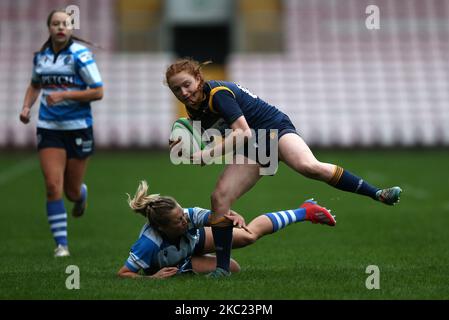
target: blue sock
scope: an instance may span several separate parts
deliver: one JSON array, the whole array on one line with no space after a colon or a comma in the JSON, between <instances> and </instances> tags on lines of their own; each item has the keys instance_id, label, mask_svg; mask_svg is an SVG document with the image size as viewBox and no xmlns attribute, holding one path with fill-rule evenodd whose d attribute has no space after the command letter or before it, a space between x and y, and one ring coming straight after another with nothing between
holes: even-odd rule
<instances>
[{"instance_id":1,"label":"blue sock","mask_svg":"<svg viewBox=\"0 0 449 320\"><path fill-rule=\"evenodd\" d=\"M218 227L212 227L212 231L215 245L216 253L217 266L225 270L229 271L230 267L230 262L232 243L233 229L232 225L231 226L222 228Z\"/></svg>"},{"instance_id":2,"label":"blue sock","mask_svg":"<svg viewBox=\"0 0 449 320\"><path fill-rule=\"evenodd\" d=\"M332 178L328 183L341 190L368 196L374 199L377 199L376 192L381 189L372 186L366 182L362 179L354 175L348 171L342 168L337 166L336 172Z\"/></svg>"},{"instance_id":3,"label":"blue sock","mask_svg":"<svg viewBox=\"0 0 449 320\"><path fill-rule=\"evenodd\" d=\"M50 228L57 246L60 245L68 246L67 235L67 214L65 209L63 199L54 201L47 201L47 211L48 221L50 225Z\"/></svg>"},{"instance_id":4,"label":"blue sock","mask_svg":"<svg viewBox=\"0 0 449 320\"><path fill-rule=\"evenodd\" d=\"M273 225L273 233L279 230L284 228L288 225L292 223L304 221L306 216L306 208L298 208L296 209L288 210L269 213L265 214L271 221Z\"/></svg>"}]
</instances>

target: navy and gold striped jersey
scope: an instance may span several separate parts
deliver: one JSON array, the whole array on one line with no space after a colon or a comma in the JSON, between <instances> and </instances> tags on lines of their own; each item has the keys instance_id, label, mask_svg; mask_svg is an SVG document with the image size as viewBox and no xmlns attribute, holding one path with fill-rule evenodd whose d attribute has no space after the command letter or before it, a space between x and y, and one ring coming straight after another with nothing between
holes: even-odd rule
<instances>
[{"instance_id":1,"label":"navy and gold striped jersey","mask_svg":"<svg viewBox=\"0 0 449 320\"><path fill-rule=\"evenodd\" d=\"M212 80L205 83L203 89L206 95L206 98L198 109L186 107L187 113L192 120L201 120L201 126L205 129L214 128L219 130L223 133L226 128L230 128L233 122L243 115L251 129L274 129L284 119L285 114L273 106L264 101L245 88L235 83L224 81L218 81Z\"/></svg>"}]
</instances>

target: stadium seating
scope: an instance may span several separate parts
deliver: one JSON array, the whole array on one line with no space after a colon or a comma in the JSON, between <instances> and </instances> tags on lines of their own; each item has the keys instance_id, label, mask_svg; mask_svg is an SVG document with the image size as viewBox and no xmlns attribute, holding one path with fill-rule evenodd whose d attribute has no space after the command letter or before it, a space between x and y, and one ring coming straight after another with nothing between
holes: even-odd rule
<instances>
[{"instance_id":1,"label":"stadium seating","mask_svg":"<svg viewBox=\"0 0 449 320\"><path fill-rule=\"evenodd\" d=\"M448 49L449 31L447 19L449 11L449 4L443 0L422 1L418 0L403 1L387 0L375 1L380 10L380 30L368 30L365 25L367 3L356 0L320 1L309 0L289 0L284 2L286 52L278 54L234 54L230 59L228 73L233 80L240 83L289 114L309 144L325 146L382 146L449 145L448 109L449 97L449 60Z\"/></svg>"},{"instance_id":2,"label":"stadium seating","mask_svg":"<svg viewBox=\"0 0 449 320\"><path fill-rule=\"evenodd\" d=\"M226 73L229 79L238 82L288 114L309 144L323 146L430 146L449 145L449 30L448 26L449 4L446 0L375 0L380 10L380 30L368 30L365 25L367 3L359 0L284 0L282 4L284 52L275 53L234 53L229 57ZM121 51L123 39L117 44L117 2L106 0L79 0L80 16L80 28L76 34L102 46L93 49L105 84L105 98L93 104L96 134L98 146L108 147L149 146L166 146L169 128L178 111L170 92L162 86L164 70L173 57L168 53L133 53ZM0 147L13 146L23 147L33 145L35 140L34 125L24 126L17 120L32 67L32 53L38 49L46 39L45 18L51 9L65 7L71 4L69 0L40 0L38 5L33 1L1 0L0 5L0 83ZM244 1L241 6L243 11L252 1ZM37 115L37 105L33 111L33 122ZM278 10L273 1L269 3Z\"/></svg>"},{"instance_id":3,"label":"stadium seating","mask_svg":"<svg viewBox=\"0 0 449 320\"><path fill-rule=\"evenodd\" d=\"M80 9L80 29L75 31L76 35L95 43L102 48L93 48L103 78L105 89L104 99L93 104L96 140L99 147L166 147L171 124L176 114L171 93L163 88L163 77L165 69L171 61L170 54L132 53L119 53L115 47L115 12L114 1L104 0L89 1L81 0L76 2ZM26 88L31 78L33 52L37 51L47 38L45 20L49 12L55 8L67 8L71 1L41 0L38 5L33 1L2 0L0 4L0 73L6 76L0 77L0 147L27 147L35 144L35 125L24 126L18 119ZM33 123L37 117L37 102L32 111Z\"/></svg>"}]
</instances>

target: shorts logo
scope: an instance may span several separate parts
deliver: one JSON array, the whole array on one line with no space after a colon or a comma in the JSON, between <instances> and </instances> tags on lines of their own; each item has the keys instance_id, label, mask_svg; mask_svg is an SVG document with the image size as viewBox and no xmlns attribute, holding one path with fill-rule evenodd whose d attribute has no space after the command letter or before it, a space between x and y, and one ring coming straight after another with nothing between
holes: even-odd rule
<instances>
[{"instance_id":1,"label":"shorts logo","mask_svg":"<svg viewBox=\"0 0 449 320\"><path fill-rule=\"evenodd\" d=\"M82 143L82 138L76 138L75 142L77 146L80 146Z\"/></svg>"},{"instance_id":2,"label":"shorts logo","mask_svg":"<svg viewBox=\"0 0 449 320\"><path fill-rule=\"evenodd\" d=\"M92 140L87 140L89 141L84 141L82 144L82 152L90 152L92 149L92 144L93 144Z\"/></svg>"},{"instance_id":3,"label":"shorts logo","mask_svg":"<svg viewBox=\"0 0 449 320\"><path fill-rule=\"evenodd\" d=\"M37 144L40 144L42 140L42 136L43 135L39 134L37 136Z\"/></svg>"}]
</instances>

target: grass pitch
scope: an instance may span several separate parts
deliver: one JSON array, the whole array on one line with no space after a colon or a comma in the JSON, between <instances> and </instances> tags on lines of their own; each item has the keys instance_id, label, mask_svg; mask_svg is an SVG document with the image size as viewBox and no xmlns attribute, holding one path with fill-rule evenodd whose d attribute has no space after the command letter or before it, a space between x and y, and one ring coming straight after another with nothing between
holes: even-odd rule
<instances>
[{"instance_id":1,"label":"grass pitch","mask_svg":"<svg viewBox=\"0 0 449 320\"><path fill-rule=\"evenodd\" d=\"M46 218L44 184L35 153L0 153L0 243L0 299L249 299L449 299L447 268L449 261L449 214L448 171L449 155L446 151L413 151L320 151L315 153L321 161L336 163L378 186L400 185L404 191L399 205L390 207L363 197L339 191L323 183L304 178L282 164L276 176L263 178L252 190L237 201L234 209L244 215L247 221L262 213L297 207L303 200L313 197L337 215L337 226L333 228L309 223L299 223L259 240L255 245L233 251L232 255L241 265L242 271L225 280L210 280L200 276L183 276L162 280L134 280L117 278L116 273L126 260L130 246L136 240L144 219L127 208L125 193L134 193L140 179L147 179L151 192L174 196L184 206L209 207L209 197L222 166L172 166L167 153L109 153L99 152L91 159L86 178L89 189L89 205L84 217L75 220L69 215L68 228L71 257L59 259L53 257L54 244ZM68 265L79 266L81 289L68 291L65 284L69 275L65 271ZM377 265L380 271L380 289L368 290L365 285L368 276L365 269L370 265ZM69 213L73 205L66 201L66 208Z\"/></svg>"}]
</instances>

